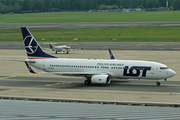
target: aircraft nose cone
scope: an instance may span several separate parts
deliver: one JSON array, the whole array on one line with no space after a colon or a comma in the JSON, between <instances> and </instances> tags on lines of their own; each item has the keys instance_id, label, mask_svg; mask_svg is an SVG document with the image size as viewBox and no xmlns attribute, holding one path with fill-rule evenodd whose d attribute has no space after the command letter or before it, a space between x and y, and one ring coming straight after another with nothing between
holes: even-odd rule
<instances>
[{"instance_id":1,"label":"aircraft nose cone","mask_svg":"<svg viewBox=\"0 0 180 120\"><path fill-rule=\"evenodd\" d=\"M169 71L169 77L171 77L177 74L176 73L176 72L171 69Z\"/></svg>"}]
</instances>

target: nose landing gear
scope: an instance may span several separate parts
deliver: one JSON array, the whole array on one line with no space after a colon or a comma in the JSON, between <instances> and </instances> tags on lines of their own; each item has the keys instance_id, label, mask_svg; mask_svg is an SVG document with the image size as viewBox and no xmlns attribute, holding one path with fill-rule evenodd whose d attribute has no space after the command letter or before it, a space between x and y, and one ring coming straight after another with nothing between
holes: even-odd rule
<instances>
[{"instance_id":1,"label":"nose landing gear","mask_svg":"<svg viewBox=\"0 0 180 120\"><path fill-rule=\"evenodd\" d=\"M160 79L162 80L158 80L156 83L156 86L160 86L161 82L160 84L161 81L166 81L166 79Z\"/></svg>"},{"instance_id":2,"label":"nose landing gear","mask_svg":"<svg viewBox=\"0 0 180 120\"><path fill-rule=\"evenodd\" d=\"M160 86L160 82L156 82L156 86Z\"/></svg>"}]
</instances>

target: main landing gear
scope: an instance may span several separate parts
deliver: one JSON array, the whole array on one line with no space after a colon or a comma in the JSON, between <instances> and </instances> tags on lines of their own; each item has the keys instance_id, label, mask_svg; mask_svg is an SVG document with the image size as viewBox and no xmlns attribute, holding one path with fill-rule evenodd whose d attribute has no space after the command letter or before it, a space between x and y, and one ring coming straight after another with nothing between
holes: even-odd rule
<instances>
[{"instance_id":1,"label":"main landing gear","mask_svg":"<svg viewBox=\"0 0 180 120\"><path fill-rule=\"evenodd\" d=\"M91 84L91 80L85 80L84 83L86 85L90 85Z\"/></svg>"},{"instance_id":2,"label":"main landing gear","mask_svg":"<svg viewBox=\"0 0 180 120\"><path fill-rule=\"evenodd\" d=\"M91 83L91 77L86 77L87 80L84 81L85 86L86 85L90 85Z\"/></svg>"}]
</instances>

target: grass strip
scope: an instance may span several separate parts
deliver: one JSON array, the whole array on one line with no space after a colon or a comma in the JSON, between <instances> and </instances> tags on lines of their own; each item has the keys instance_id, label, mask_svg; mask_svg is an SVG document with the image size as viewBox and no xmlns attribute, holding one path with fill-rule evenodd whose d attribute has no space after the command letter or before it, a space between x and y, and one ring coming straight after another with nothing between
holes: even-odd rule
<instances>
[{"instance_id":1,"label":"grass strip","mask_svg":"<svg viewBox=\"0 0 180 120\"><path fill-rule=\"evenodd\" d=\"M94 28L87 28L67 29L30 29L31 32L36 39L40 42L91 42L180 42L180 26L140 26L136 27L114 27ZM4 41L8 42L15 41L22 41L22 35L20 29L18 30L1 30L0 32L1 38L0 36L0 41ZM73 39L75 38L79 38L79 40L75 41ZM116 40L111 40L112 38L116 38Z\"/></svg>"},{"instance_id":2,"label":"grass strip","mask_svg":"<svg viewBox=\"0 0 180 120\"><path fill-rule=\"evenodd\" d=\"M40 13L36 13L16 14L10 15L6 14L0 15L0 23L52 23L71 22L150 22L175 21L179 21L180 19L180 11L171 11L151 12L147 12L141 11L143 12L130 12L126 13L116 12L58 12Z\"/></svg>"}]
</instances>

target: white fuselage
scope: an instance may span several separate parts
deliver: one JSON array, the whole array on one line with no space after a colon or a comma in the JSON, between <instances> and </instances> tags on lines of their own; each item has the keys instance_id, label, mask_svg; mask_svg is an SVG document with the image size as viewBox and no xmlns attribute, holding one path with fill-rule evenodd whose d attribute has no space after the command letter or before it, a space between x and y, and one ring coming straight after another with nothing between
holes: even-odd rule
<instances>
[{"instance_id":1,"label":"white fuselage","mask_svg":"<svg viewBox=\"0 0 180 120\"><path fill-rule=\"evenodd\" d=\"M79 73L79 77L81 73L91 73L95 75L96 74L107 74L111 76L112 78L131 79L152 79L159 80L168 78L174 76L176 73L165 65L160 63L154 62L144 61L124 60L113 60L93 59L75 59L57 58L54 58L50 59L28 59L26 60L29 64L34 67L41 70L48 72L60 72ZM28 62L28 61L32 61L30 62Z\"/></svg>"}]
</instances>

